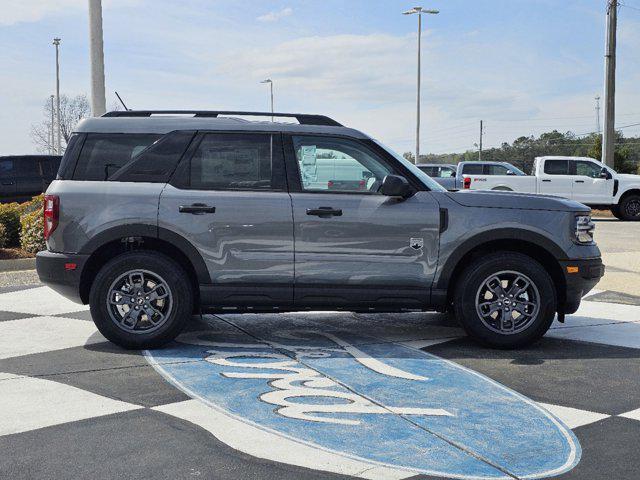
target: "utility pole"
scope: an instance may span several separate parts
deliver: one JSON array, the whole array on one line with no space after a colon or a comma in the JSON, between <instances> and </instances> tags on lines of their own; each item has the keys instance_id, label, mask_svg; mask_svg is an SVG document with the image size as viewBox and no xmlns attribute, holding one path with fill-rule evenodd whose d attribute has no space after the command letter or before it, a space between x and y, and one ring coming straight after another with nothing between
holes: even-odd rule
<instances>
[{"instance_id":1,"label":"utility pole","mask_svg":"<svg viewBox=\"0 0 640 480\"><path fill-rule=\"evenodd\" d=\"M420 114L421 92L421 43L422 21L422 14L438 14L439 10L426 10L421 7L414 7L413 9L403 12L404 15L418 14L418 34L417 65L417 103L416 126L416 145L415 164L419 163L420 147Z\"/></svg>"},{"instance_id":2,"label":"utility pole","mask_svg":"<svg viewBox=\"0 0 640 480\"><path fill-rule=\"evenodd\" d=\"M62 151L61 149L61 145L62 129L61 124L60 101L60 86L59 63L59 48L61 40L60 38L54 38L53 43L55 47L56 55L56 107L57 127L56 154L60 155Z\"/></svg>"},{"instance_id":3,"label":"utility pole","mask_svg":"<svg viewBox=\"0 0 640 480\"><path fill-rule=\"evenodd\" d=\"M601 97L599 95L595 97L596 103L596 109L595 107L596 113L596 130L599 136L601 134L600 115L600 99Z\"/></svg>"},{"instance_id":4,"label":"utility pole","mask_svg":"<svg viewBox=\"0 0 640 480\"><path fill-rule=\"evenodd\" d=\"M91 75L91 100L92 116L97 117L103 115L106 111L105 86L104 61L103 44L102 9L101 0L88 0L89 8L89 33L90 53Z\"/></svg>"},{"instance_id":5,"label":"utility pole","mask_svg":"<svg viewBox=\"0 0 640 480\"><path fill-rule=\"evenodd\" d=\"M273 85L273 81L270 79L266 79L262 81L259 83L265 84L269 84L270 86L270 96L271 116L271 120L273 124L274 120L274 104Z\"/></svg>"},{"instance_id":6,"label":"utility pole","mask_svg":"<svg viewBox=\"0 0 640 480\"><path fill-rule=\"evenodd\" d=\"M604 131L602 145L602 162L609 167L613 167L614 163L615 141L615 81L616 59L616 37L618 0L607 0L607 18L605 66L605 82L604 95L605 99L604 108Z\"/></svg>"},{"instance_id":7,"label":"utility pole","mask_svg":"<svg viewBox=\"0 0 640 480\"><path fill-rule=\"evenodd\" d=\"M478 160L481 161L482 161L483 138L483 120L480 120L480 129L479 148L479 156Z\"/></svg>"},{"instance_id":8,"label":"utility pole","mask_svg":"<svg viewBox=\"0 0 640 480\"><path fill-rule=\"evenodd\" d=\"M56 153L54 148L55 138L55 118L54 114L55 110L54 103L55 96L50 94L51 112L51 118L50 133L49 131L50 137L50 145L49 152L52 156Z\"/></svg>"}]
</instances>

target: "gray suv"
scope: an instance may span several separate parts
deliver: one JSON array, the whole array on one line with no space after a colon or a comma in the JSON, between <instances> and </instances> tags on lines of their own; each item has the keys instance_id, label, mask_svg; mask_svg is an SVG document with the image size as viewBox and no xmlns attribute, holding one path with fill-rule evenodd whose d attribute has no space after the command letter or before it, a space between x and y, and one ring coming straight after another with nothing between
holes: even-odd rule
<instances>
[{"instance_id":1,"label":"gray suv","mask_svg":"<svg viewBox=\"0 0 640 480\"><path fill-rule=\"evenodd\" d=\"M576 202L547 196L489 192L447 192L422 171L371 137L320 115L274 114L292 123L243 120L239 115L268 116L272 113L224 112L124 111L82 121L74 131L56 179L47 190L44 215L47 249L37 255L37 270L42 281L69 298L90 305L92 316L102 335L125 348L155 348L177 337L194 312L240 313L333 310L363 312L450 311L471 337L492 347L511 348L526 345L544 335L554 319L576 311L583 295L593 288L605 271L593 235L589 208Z\"/></svg>"}]
</instances>

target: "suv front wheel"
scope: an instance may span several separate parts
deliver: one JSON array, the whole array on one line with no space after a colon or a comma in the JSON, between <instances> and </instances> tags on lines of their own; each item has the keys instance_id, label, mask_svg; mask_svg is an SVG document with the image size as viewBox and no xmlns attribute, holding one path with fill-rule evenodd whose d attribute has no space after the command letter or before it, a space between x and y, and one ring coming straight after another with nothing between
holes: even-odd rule
<instances>
[{"instance_id":1,"label":"suv front wheel","mask_svg":"<svg viewBox=\"0 0 640 480\"><path fill-rule=\"evenodd\" d=\"M486 345L499 348L515 348L527 345L541 338L552 324L557 308L557 297L553 281L548 273L536 260L523 254L512 252L498 252L475 259L460 275L453 296L453 307L455 315L469 336Z\"/></svg>"},{"instance_id":2,"label":"suv front wheel","mask_svg":"<svg viewBox=\"0 0 640 480\"><path fill-rule=\"evenodd\" d=\"M133 251L119 255L104 265L96 276L90 291L90 308L93 319L99 331L109 340L124 348L156 348L174 339L182 330L193 311L193 295L191 283L184 269L169 257L159 253L147 251Z\"/></svg>"}]
</instances>

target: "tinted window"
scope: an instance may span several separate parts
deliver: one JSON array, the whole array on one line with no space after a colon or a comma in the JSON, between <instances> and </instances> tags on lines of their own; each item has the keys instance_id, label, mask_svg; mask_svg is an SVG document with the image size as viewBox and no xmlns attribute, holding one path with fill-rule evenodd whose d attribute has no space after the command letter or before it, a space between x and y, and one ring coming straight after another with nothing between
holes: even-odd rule
<instances>
[{"instance_id":1,"label":"tinted window","mask_svg":"<svg viewBox=\"0 0 640 480\"><path fill-rule=\"evenodd\" d=\"M437 167L418 166L419 169L428 175L432 177L437 177L438 175L438 171Z\"/></svg>"},{"instance_id":2,"label":"tinted window","mask_svg":"<svg viewBox=\"0 0 640 480\"><path fill-rule=\"evenodd\" d=\"M487 174L490 175L507 175L509 171L509 169L501 165L488 165L486 166L487 170Z\"/></svg>"},{"instance_id":3,"label":"tinted window","mask_svg":"<svg viewBox=\"0 0 640 480\"><path fill-rule=\"evenodd\" d=\"M18 174L22 176L41 177L44 173L42 169L42 164L46 160L33 157L23 157L19 159L18 158L17 167Z\"/></svg>"},{"instance_id":4,"label":"tinted window","mask_svg":"<svg viewBox=\"0 0 640 480\"><path fill-rule=\"evenodd\" d=\"M592 162L584 161L575 162L576 171L576 175L587 176L593 178L599 178L602 168L598 165Z\"/></svg>"},{"instance_id":5,"label":"tinted window","mask_svg":"<svg viewBox=\"0 0 640 480\"><path fill-rule=\"evenodd\" d=\"M482 174L483 172L483 165L477 164L467 164L463 166L463 170L462 173L465 174Z\"/></svg>"},{"instance_id":6,"label":"tinted window","mask_svg":"<svg viewBox=\"0 0 640 480\"><path fill-rule=\"evenodd\" d=\"M13 159L0 159L0 176L5 177L9 176L13 176L15 173L13 169L14 167L14 163Z\"/></svg>"},{"instance_id":7,"label":"tinted window","mask_svg":"<svg viewBox=\"0 0 640 480\"><path fill-rule=\"evenodd\" d=\"M386 175L393 173L391 167L373 152L358 142L341 138L293 136L293 142L303 190L314 191L377 193L382 181Z\"/></svg>"},{"instance_id":8,"label":"tinted window","mask_svg":"<svg viewBox=\"0 0 640 480\"><path fill-rule=\"evenodd\" d=\"M281 151L277 137L265 134L206 134L196 150L190 162L189 182L191 188L210 190L263 190L282 189L284 180Z\"/></svg>"},{"instance_id":9,"label":"tinted window","mask_svg":"<svg viewBox=\"0 0 640 480\"><path fill-rule=\"evenodd\" d=\"M116 172L110 177L110 181L166 182L167 182L188 146L193 137L196 132L190 131L176 131L168 134L156 142L126 165Z\"/></svg>"},{"instance_id":10,"label":"tinted window","mask_svg":"<svg viewBox=\"0 0 640 480\"><path fill-rule=\"evenodd\" d=\"M546 160L544 167L544 173L551 175L569 175L569 162L565 160Z\"/></svg>"},{"instance_id":11,"label":"tinted window","mask_svg":"<svg viewBox=\"0 0 640 480\"><path fill-rule=\"evenodd\" d=\"M158 139L161 135L151 134L88 134L79 156L73 176L73 180L106 180L124 165Z\"/></svg>"}]
</instances>

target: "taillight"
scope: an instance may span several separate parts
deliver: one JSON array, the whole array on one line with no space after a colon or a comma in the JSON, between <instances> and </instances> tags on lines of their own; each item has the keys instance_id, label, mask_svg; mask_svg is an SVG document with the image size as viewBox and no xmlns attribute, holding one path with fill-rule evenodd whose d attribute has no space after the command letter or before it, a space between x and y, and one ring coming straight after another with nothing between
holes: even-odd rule
<instances>
[{"instance_id":1,"label":"taillight","mask_svg":"<svg viewBox=\"0 0 640 480\"><path fill-rule=\"evenodd\" d=\"M59 215L59 197L56 195L45 195L44 200L44 239L47 240L58 225Z\"/></svg>"},{"instance_id":2,"label":"taillight","mask_svg":"<svg viewBox=\"0 0 640 480\"><path fill-rule=\"evenodd\" d=\"M470 189L471 183L471 178L469 177L465 177L463 183L463 188L466 189Z\"/></svg>"},{"instance_id":3,"label":"taillight","mask_svg":"<svg viewBox=\"0 0 640 480\"><path fill-rule=\"evenodd\" d=\"M366 188L366 181L364 180L360 180L358 184L358 190L365 190Z\"/></svg>"}]
</instances>

